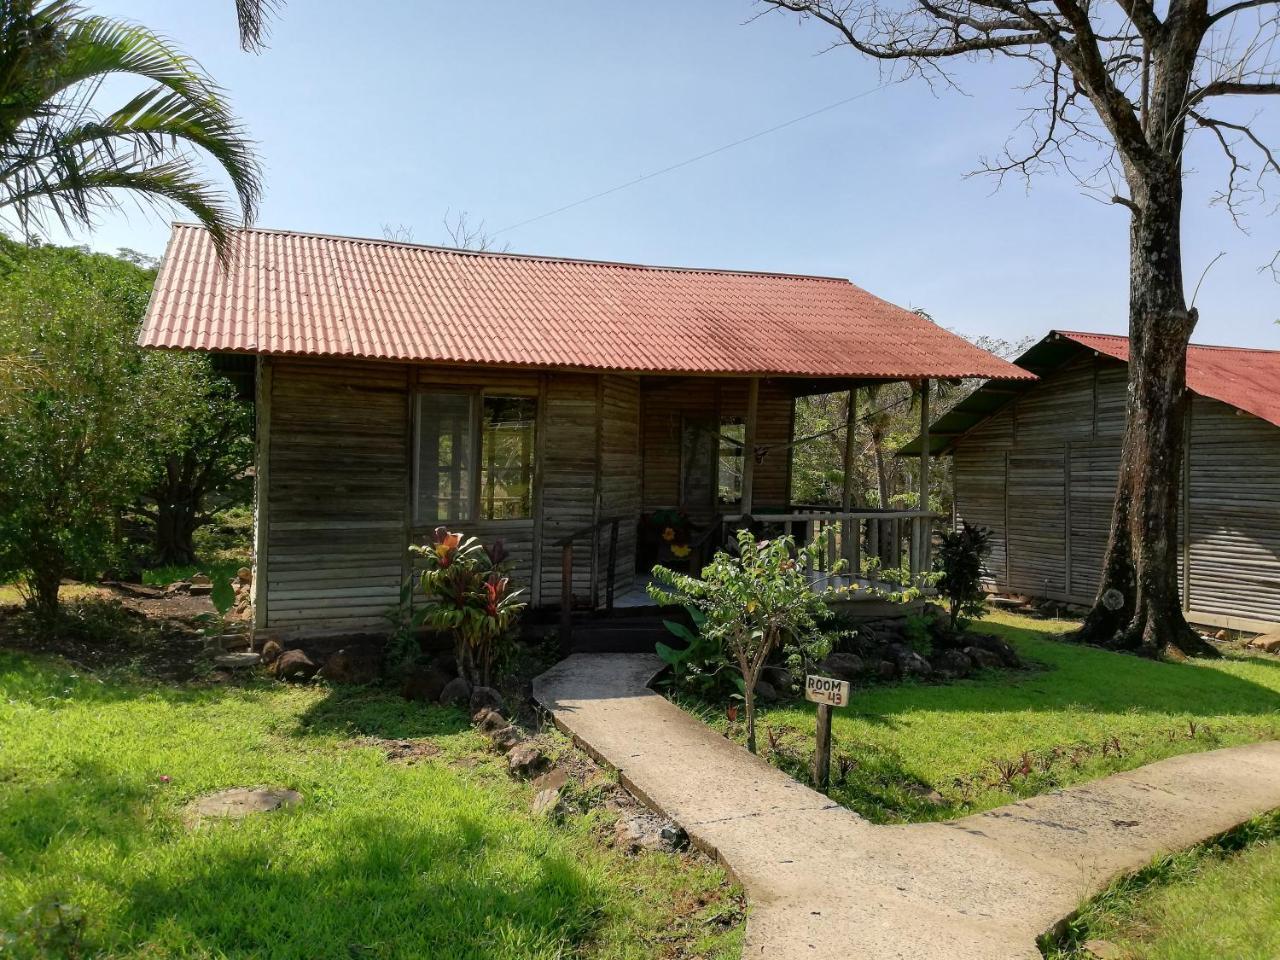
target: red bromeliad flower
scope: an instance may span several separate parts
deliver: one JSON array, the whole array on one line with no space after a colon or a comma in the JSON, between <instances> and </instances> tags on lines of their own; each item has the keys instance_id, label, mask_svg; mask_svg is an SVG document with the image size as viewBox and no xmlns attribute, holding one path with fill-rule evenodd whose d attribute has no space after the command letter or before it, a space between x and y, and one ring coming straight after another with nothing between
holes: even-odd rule
<instances>
[{"instance_id":1,"label":"red bromeliad flower","mask_svg":"<svg viewBox=\"0 0 1280 960\"><path fill-rule=\"evenodd\" d=\"M447 567L451 564L462 539L462 534L448 531L446 527L440 526L433 531L433 551L440 567Z\"/></svg>"},{"instance_id":2,"label":"red bromeliad flower","mask_svg":"<svg viewBox=\"0 0 1280 960\"><path fill-rule=\"evenodd\" d=\"M491 617L498 617L498 604L505 595L509 581L507 577L496 578L491 576L484 584L486 593L486 613Z\"/></svg>"}]
</instances>

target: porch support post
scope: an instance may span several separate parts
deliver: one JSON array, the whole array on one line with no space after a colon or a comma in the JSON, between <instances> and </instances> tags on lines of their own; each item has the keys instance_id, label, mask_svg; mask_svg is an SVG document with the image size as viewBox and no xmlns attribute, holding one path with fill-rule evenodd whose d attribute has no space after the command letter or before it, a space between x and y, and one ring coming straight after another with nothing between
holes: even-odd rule
<instances>
[{"instance_id":1,"label":"porch support post","mask_svg":"<svg viewBox=\"0 0 1280 960\"><path fill-rule=\"evenodd\" d=\"M253 633L266 629L268 617L269 506L272 375L271 363L265 356L259 355L256 360L255 393L255 466L253 528L253 554L250 602L253 614Z\"/></svg>"},{"instance_id":2,"label":"porch support post","mask_svg":"<svg viewBox=\"0 0 1280 960\"><path fill-rule=\"evenodd\" d=\"M857 398L856 387L851 387L848 392L846 412L845 437L843 456L843 466L842 511L846 513L851 512L853 507L853 478L856 455L856 444ZM843 558L847 561L850 580L858 575L860 563L859 552L861 529L861 521L845 519L840 526L841 543Z\"/></svg>"},{"instance_id":3,"label":"porch support post","mask_svg":"<svg viewBox=\"0 0 1280 960\"><path fill-rule=\"evenodd\" d=\"M929 434L930 418L929 402L930 396L930 380L926 378L920 381L920 399L921 421L920 431L921 445L919 472L919 509L924 512L929 510L930 481L930 438ZM917 572L927 572L929 568L929 554L931 526L928 518L920 517L917 523L917 549L916 560Z\"/></svg>"},{"instance_id":4,"label":"porch support post","mask_svg":"<svg viewBox=\"0 0 1280 960\"><path fill-rule=\"evenodd\" d=\"M748 516L752 514L753 506L753 486L755 462L755 447L757 427L759 392L759 377L751 377L748 382L747 403L744 430L743 469L741 499L741 513Z\"/></svg>"}]
</instances>

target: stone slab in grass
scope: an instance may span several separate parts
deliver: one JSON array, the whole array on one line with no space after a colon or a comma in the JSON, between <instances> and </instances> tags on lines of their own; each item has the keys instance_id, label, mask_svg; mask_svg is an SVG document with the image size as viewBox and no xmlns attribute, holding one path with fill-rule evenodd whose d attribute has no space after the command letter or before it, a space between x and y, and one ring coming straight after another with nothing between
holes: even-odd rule
<instances>
[{"instance_id":1,"label":"stone slab in grass","mask_svg":"<svg viewBox=\"0 0 1280 960\"><path fill-rule=\"evenodd\" d=\"M262 656L258 653L246 651L237 651L222 654L215 657L214 661L217 666L229 669L243 669L258 665Z\"/></svg>"},{"instance_id":2,"label":"stone slab in grass","mask_svg":"<svg viewBox=\"0 0 1280 960\"><path fill-rule=\"evenodd\" d=\"M302 800L301 794L294 790L276 787L255 787L251 788L233 788L217 792L195 800L190 807L190 811L196 818L242 818L252 814L269 812L285 807L297 806Z\"/></svg>"}]
</instances>

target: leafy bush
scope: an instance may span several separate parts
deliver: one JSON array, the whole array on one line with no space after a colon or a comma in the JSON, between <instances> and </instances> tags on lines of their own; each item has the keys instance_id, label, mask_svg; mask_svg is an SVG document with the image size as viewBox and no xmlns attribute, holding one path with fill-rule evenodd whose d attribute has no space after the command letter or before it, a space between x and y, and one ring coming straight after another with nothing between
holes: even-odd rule
<instances>
[{"instance_id":1,"label":"leafy bush","mask_svg":"<svg viewBox=\"0 0 1280 960\"><path fill-rule=\"evenodd\" d=\"M698 577L681 574L661 566L652 568L657 584L650 584L649 593L661 602L670 602L672 596L688 609L695 610L703 617L698 633L709 644L719 644L726 662L734 662L740 674L745 705L748 750L756 752L755 721L755 687L770 654L788 641L798 645L824 642L819 623L826 609L824 597L813 589L810 572L817 569L826 549L826 534L799 550L791 536L758 542L750 529L737 532L738 557L719 551Z\"/></svg>"},{"instance_id":2,"label":"leafy bush","mask_svg":"<svg viewBox=\"0 0 1280 960\"><path fill-rule=\"evenodd\" d=\"M991 551L991 532L963 521L960 529L942 533L937 559L939 569L938 588L949 603L952 630L963 629L973 619L981 615L985 606L985 596L981 585L982 563Z\"/></svg>"},{"instance_id":3,"label":"leafy bush","mask_svg":"<svg viewBox=\"0 0 1280 960\"><path fill-rule=\"evenodd\" d=\"M693 630L679 621L667 620L663 624L669 632L686 643L683 650L661 642L656 644L656 653L670 669L669 687L704 701L717 701L732 695L744 693L742 677L732 669L724 651L723 638L705 633L702 628L706 621L705 615L697 607L691 606L686 609L694 626Z\"/></svg>"},{"instance_id":4,"label":"leafy bush","mask_svg":"<svg viewBox=\"0 0 1280 960\"><path fill-rule=\"evenodd\" d=\"M412 548L412 552L424 558L427 565L419 580L426 605L412 617L413 626L423 625L452 635L458 670L472 685L487 684L501 643L508 638L526 604L519 597L523 590L513 589L508 574L507 552L500 538L486 548L477 539L436 527L430 545Z\"/></svg>"}]
</instances>

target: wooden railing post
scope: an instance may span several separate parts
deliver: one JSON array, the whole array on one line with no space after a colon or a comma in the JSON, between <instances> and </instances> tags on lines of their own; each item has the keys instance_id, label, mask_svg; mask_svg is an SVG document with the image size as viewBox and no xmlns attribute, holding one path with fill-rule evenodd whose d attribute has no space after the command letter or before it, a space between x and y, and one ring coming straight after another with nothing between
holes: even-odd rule
<instances>
[{"instance_id":1,"label":"wooden railing post","mask_svg":"<svg viewBox=\"0 0 1280 960\"><path fill-rule=\"evenodd\" d=\"M566 656L572 652L572 586L573 570L573 547L572 542L567 542L562 549L562 579L561 594L560 639L561 653Z\"/></svg>"},{"instance_id":2,"label":"wooden railing post","mask_svg":"<svg viewBox=\"0 0 1280 960\"><path fill-rule=\"evenodd\" d=\"M909 561L909 571L913 580L921 573L921 526L922 516L913 516L910 521Z\"/></svg>"}]
</instances>

